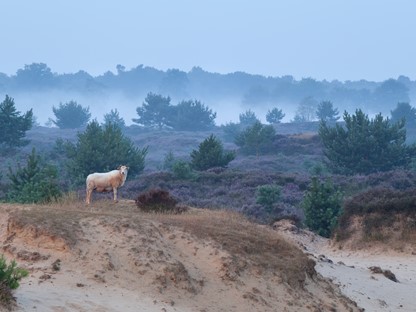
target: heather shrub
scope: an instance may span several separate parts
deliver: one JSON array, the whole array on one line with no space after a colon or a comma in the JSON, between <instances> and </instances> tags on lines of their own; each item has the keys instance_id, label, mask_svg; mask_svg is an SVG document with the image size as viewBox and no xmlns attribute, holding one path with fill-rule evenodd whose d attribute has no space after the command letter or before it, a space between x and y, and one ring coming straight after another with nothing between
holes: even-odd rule
<instances>
[{"instance_id":1,"label":"heather shrub","mask_svg":"<svg viewBox=\"0 0 416 312\"><path fill-rule=\"evenodd\" d=\"M349 227L352 216L360 216L362 219L363 239L373 241L386 241L392 236L387 229L391 229L395 222L401 219L401 230L404 236L408 235L412 236L415 231L416 203L416 196L414 189L400 190L383 187L376 187L360 193L347 199L344 204L343 212L339 220L339 225L336 231L336 236L338 240L343 240L348 238L352 232Z\"/></svg>"},{"instance_id":2,"label":"heather shrub","mask_svg":"<svg viewBox=\"0 0 416 312\"><path fill-rule=\"evenodd\" d=\"M152 189L148 191L140 194L135 201L137 206L137 207L143 211L148 212L159 212L182 213L188 209L184 206L177 206L178 201L173 197L172 197L168 191L160 189Z\"/></svg>"},{"instance_id":3,"label":"heather shrub","mask_svg":"<svg viewBox=\"0 0 416 312\"><path fill-rule=\"evenodd\" d=\"M288 215L295 214L303 218L303 212L301 209L300 204L303 198L303 194L310 182L310 177L306 175L297 173L287 174L271 171L241 171L228 169L218 173L208 171L198 172L198 174L193 173L192 179L177 179L172 172L161 172L145 173L138 179L129 181L125 186L122 193L127 197L136 198L138 192L142 192L151 188L159 188L167 190L182 203L189 206L194 207L232 210L241 212L258 222L267 223L272 219L276 218L282 215ZM273 210L270 214L262 205L256 203L256 190L258 186L271 184L281 187L281 195L280 200L273 206Z\"/></svg>"},{"instance_id":4,"label":"heather shrub","mask_svg":"<svg viewBox=\"0 0 416 312\"><path fill-rule=\"evenodd\" d=\"M15 305L15 300L13 296L12 291L5 283L1 283L0 281L0 306L4 308L6 312L7 311L12 311L12 309Z\"/></svg>"},{"instance_id":5,"label":"heather shrub","mask_svg":"<svg viewBox=\"0 0 416 312\"><path fill-rule=\"evenodd\" d=\"M282 188L281 196L281 200L284 202L289 204L295 206L299 205L303 198L303 192L297 184L293 183L286 183Z\"/></svg>"},{"instance_id":6,"label":"heather shrub","mask_svg":"<svg viewBox=\"0 0 416 312\"><path fill-rule=\"evenodd\" d=\"M344 217L348 217L352 215L361 215L379 212L380 213L385 214L396 212L411 213L415 213L416 201L416 196L414 189L410 189L402 191L383 187L377 187L363 192L346 200L344 204Z\"/></svg>"},{"instance_id":7,"label":"heather shrub","mask_svg":"<svg viewBox=\"0 0 416 312\"><path fill-rule=\"evenodd\" d=\"M342 194L336 190L331 181L321 182L315 177L314 177L302 203L305 214L305 223L311 230L324 237L330 237L331 234L337 223L337 220L341 212Z\"/></svg>"}]
</instances>

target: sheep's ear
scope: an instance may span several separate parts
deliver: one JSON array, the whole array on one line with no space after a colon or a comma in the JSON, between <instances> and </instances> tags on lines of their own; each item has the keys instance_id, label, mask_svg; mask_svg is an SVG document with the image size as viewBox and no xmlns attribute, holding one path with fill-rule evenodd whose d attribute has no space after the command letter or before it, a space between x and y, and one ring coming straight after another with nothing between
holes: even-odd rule
<instances>
[{"instance_id":1,"label":"sheep's ear","mask_svg":"<svg viewBox=\"0 0 416 312\"><path fill-rule=\"evenodd\" d=\"M120 164L117 168L118 171L121 167L121 166Z\"/></svg>"}]
</instances>

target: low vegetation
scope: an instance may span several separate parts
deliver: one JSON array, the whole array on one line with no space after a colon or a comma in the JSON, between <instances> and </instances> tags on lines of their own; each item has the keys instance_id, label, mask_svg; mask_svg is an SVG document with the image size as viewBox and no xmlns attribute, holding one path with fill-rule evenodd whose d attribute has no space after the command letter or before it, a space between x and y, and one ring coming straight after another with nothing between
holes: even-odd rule
<instances>
[{"instance_id":1,"label":"low vegetation","mask_svg":"<svg viewBox=\"0 0 416 312\"><path fill-rule=\"evenodd\" d=\"M17 262L13 260L8 263L3 254L0 257L0 305L10 310L13 305L15 300L12 293L13 290L18 288L21 279L28 276L29 272L28 271L17 266Z\"/></svg>"},{"instance_id":2,"label":"low vegetation","mask_svg":"<svg viewBox=\"0 0 416 312\"><path fill-rule=\"evenodd\" d=\"M140 194L139 194L135 202L137 206L140 210L145 212L164 213L181 213L189 209L185 206L178 206L178 202L175 198L170 195L168 191L160 189L152 189L148 191Z\"/></svg>"},{"instance_id":3,"label":"low vegetation","mask_svg":"<svg viewBox=\"0 0 416 312\"><path fill-rule=\"evenodd\" d=\"M324 237L330 237L337 224L338 218L342 210L342 195L338 190L334 188L333 183L329 180L321 183L318 178L314 177L308 190L303 200L302 204L305 214L305 223L311 230Z\"/></svg>"},{"instance_id":4,"label":"low vegetation","mask_svg":"<svg viewBox=\"0 0 416 312\"><path fill-rule=\"evenodd\" d=\"M335 232L336 238L340 241L344 241L355 234L362 235L358 238L363 241L378 241L386 243L390 241L395 241L400 240L406 243L412 242L416 236L416 195L413 188L409 188L405 190L401 190L383 187L376 187L360 193L346 200L344 206L344 211L339 220L339 226ZM353 226L354 222L359 222L361 225L362 233L357 233Z\"/></svg>"}]
</instances>

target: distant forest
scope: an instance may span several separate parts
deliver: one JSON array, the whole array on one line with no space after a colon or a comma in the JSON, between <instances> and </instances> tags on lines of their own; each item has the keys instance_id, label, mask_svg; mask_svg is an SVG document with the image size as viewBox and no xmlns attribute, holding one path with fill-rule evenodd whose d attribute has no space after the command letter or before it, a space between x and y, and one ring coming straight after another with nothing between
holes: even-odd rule
<instances>
[{"instance_id":1,"label":"distant forest","mask_svg":"<svg viewBox=\"0 0 416 312\"><path fill-rule=\"evenodd\" d=\"M33 107L35 115L45 114L45 107L36 112L36 106L42 107L42 102L48 102L49 107L71 100L80 100L82 105L90 106L94 113L94 107L105 102L106 109L113 108L107 99L115 94L124 99L132 107L127 115L131 117L136 107L141 105L147 93L151 92L171 97L173 101L196 99L219 111L216 103L228 100L239 106L240 110L261 108L266 109L274 107L295 111L298 104L306 98L312 98L318 101L331 101L341 113L345 110L350 111L360 108L369 114L381 113L387 117L399 102L411 102L416 96L416 82L404 76L377 82L363 80L357 81L320 81L310 78L295 79L291 76L268 77L240 72L225 74L211 73L195 66L189 73L174 68L164 71L140 65L127 71L123 65L116 65L116 73L109 71L95 77L84 71L59 74L54 72L45 63L34 63L17 70L15 75L0 74L0 94L3 98L6 93L16 99L16 104L25 102L24 109ZM50 94L49 98L44 96L31 98L31 94ZM125 105L118 101L117 105Z\"/></svg>"}]
</instances>

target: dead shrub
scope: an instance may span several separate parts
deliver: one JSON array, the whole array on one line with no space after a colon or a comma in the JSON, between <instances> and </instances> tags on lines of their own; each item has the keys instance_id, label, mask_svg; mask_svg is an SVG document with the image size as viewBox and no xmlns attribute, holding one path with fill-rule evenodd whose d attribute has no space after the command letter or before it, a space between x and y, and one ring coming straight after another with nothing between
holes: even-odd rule
<instances>
[{"instance_id":1,"label":"dead shrub","mask_svg":"<svg viewBox=\"0 0 416 312\"><path fill-rule=\"evenodd\" d=\"M152 189L148 191L140 194L135 201L136 204L139 209L145 212L154 212L173 213L175 214L182 213L188 210L187 206L179 205L178 206L178 202L168 191L160 189Z\"/></svg>"}]
</instances>

